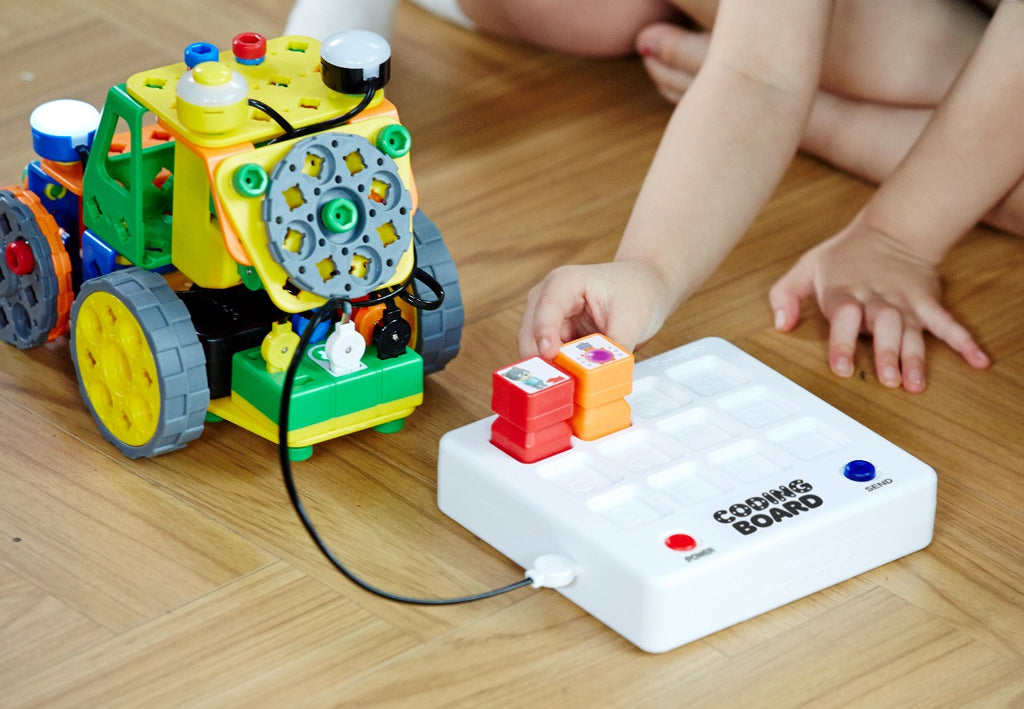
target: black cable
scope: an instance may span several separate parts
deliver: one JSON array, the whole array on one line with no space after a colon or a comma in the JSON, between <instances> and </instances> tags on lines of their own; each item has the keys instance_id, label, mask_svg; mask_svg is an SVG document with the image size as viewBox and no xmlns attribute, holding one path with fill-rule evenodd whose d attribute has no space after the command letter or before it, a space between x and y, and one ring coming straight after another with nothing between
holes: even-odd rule
<instances>
[{"instance_id":1,"label":"black cable","mask_svg":"<svg viewBox=\"0 0 1024 709\"><path fill-rule=\"evenodd\" d=\"M426 272L415 266L411 280L410 281L414 279L420 281L429 288L434 295L434 300L430 301L425 300L414 294L411 290L404 288L398 292L399 297L415 308L430 311L435 310L443 304L445 296L445 292L443 286L435 279Z\"/></svg>"},{"instance_id":2,"label":"black cable","mask_svg":"<svg viewBox=\"0 0 1024 709\"><path fill-rule=\"evenodd\" d=\"M278 431L278 448L283 480L291 502L301 522L317 547L339 572L358 586L374 594L396 602L419 605L453 605L485 599L521 588L533 583L529 577L503 587L465 596L450 598L417 598L389 592L372 585L358 576L336 557L320 536L302 503L293 477L288 445L288 425L291 395L297 370L317 326L339 308L352 303L344 297L330 300L313 314L312 318L303 330L298 345L288 366L282 386Z\"/></svg>"},{"instance_id":3,"label":"black cable","mask_svg":"<svg viewBox=\"0 0 1024 709\"><path fill-rule=\"evenodd\" d=\"M367 82L367 87L364 94L358 103L343 115L330 119L299 128L295 128L278 112L268 105L255 99L248 99L248 105L267 114L271 118L282 128L284 134L268 141L268 145L285 140L289 140L315 133L319 133L346 123L365 109L372 100L377 91L377 78L369 78Z\"/></svg>"},{"instance_id":4,"label":"black cable","mask_svg":"<svg viewBox=\"0 0 1024 709\"><path fill-rule=\"evenodd\" d=\"M286 135L290 137L295 132L295 128L276 110L267 104L259 100L250 98L248 101L248 105L264 113L272 119L284 130Z\"/></svg>"},{"instance_id":5,"label":"black cable","mask_svg":"<svg viewBox=\"0 0 1024 709\"><path fill-rule=\"evenodd\" d=\"M378 89L377 84L377 79L374 77L368 79L366 88L364 94L359 103L343 115L304 127L296 129L295 134L291 137L300 137L304 135L320 132L344 124L364 110L372 100Z\"/></svg>"}]
</instances>

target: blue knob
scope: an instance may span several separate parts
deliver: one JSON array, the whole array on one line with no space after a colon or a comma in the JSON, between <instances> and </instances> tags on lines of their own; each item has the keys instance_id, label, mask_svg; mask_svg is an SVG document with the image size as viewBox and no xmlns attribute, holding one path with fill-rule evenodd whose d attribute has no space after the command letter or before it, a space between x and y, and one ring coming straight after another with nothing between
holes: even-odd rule
<instances>
[{"instance_id":1,"label":"blue knob","mask_svg":"<svg viewBox=\"0 0 1024 709\"><path fill-rule=\"evenodd\" d=\"M870 462L863 460L854 460L846 464L844 471L844 476L849 479L856 482L866 482L875 478L876 474L875 466Z\"/></svg>"}]
</instances>

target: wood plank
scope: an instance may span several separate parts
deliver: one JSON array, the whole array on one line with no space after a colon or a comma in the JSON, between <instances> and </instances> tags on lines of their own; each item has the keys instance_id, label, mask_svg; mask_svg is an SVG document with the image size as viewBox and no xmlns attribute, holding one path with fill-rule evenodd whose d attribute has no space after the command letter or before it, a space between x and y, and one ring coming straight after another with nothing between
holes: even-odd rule
<instances>
[{"instance_id":1,"label":"wood plank","mask_svg":"<svg viewBox=\"0 0 1024 709\"><path fill-rule=\"evenodd\" d=\"M358 609L319 583L279 562L246 576L190 604L51 665L18 684L0 686L0 705L68 707L95 706L237 706L254 703L269 706L295 706L311 695L337 686L368 668L383 664L412 645L410 641L381 619Z\"/></svg>"},{"instance_id":2,"label":"wood plank","mask_svg":"<svg viewBox=\"0 0 1024 709\"><path fill-rule=\"evenodd\" d=\"M113 633L21 578L7 567L0 564L0 686L11 686L44 667L52 666L66 657L73 656L92 645L112 637ZM21 537L7 539L5 534L3 545L21 543Z\"/></svg>"}]
</instances>

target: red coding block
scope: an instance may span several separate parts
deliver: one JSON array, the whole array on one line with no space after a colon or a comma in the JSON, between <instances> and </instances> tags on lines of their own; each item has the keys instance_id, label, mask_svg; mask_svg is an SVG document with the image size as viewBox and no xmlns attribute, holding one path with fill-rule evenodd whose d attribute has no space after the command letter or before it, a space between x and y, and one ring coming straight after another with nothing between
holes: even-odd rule
<instances>
[{"instance_id":1,"label":"red coding block","mask_svg":"<svg viewBox=\"0 0 1024 709\"><path fill-rule=\"evenodd\" d=\"M499 416L492 422L490 442L506 453L522 463L529 464L570 449L572 445L572 430L568 422L560 421L546 427L532 431L525 431Z\"/></svg>"},{"instance_id":2,"label":"red coding block","mask_svg":"<svg viewBox=\"0 0 1024 709\"><path fill-rule=\"evenodd\" d=\"M492 373L492 394L491 409L500 417L526 431L535 431L572 417L574 384L573 379L560 369L539 357L532 357Z\"/></svg>"}]
</instances>

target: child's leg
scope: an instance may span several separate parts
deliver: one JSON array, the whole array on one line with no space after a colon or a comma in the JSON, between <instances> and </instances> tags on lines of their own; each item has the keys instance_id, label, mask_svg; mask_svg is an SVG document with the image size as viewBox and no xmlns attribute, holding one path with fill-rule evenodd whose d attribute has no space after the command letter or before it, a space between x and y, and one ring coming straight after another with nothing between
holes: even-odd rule
<instances>
[{"instance_id":1,"label":"child's leg","mask_svg":"<svg viewBox=\"0 0 1024 709\"><path fill-rule=\"evenodd\" d=\"M971 0L835 0L834 16L822 69L822 88L859 99L899 105L934 106L940 101L979 41L988 21L989 13ZM682 27L657 24L642 31L637 37L638 47L645 55L656 59L664 42L679 42L683 32ZM718 0L672 0L676 5L703 27L712 29ZM692 75L699 68L707 44L695 45L682 55L685 64L679 68Z\"/></svg>"},{"instance_id":2,"label":"child's leg","mask_svg":"<svg viewBox=\"0 0 1024 709\"><path fill-rule=\"evenodd\" d=\"M823 86L835 91L822 91L817 98L802 140L803 149L839 167L877 182L885 178L911 147L930 118L933 106L939 102L983 32L986 16L974 3L954 0L891 3L886 0L838 0L822 80ZM688 31L677 25L657 24L642 30L637 41L648 71L663 95L677 101L698 71L708 50L709 34ZM686 0L680 5L703 26L713 22L714 0ZM893 66L893 71L882 71L887 66Z\"/></svg>"},{"instance_id":3,"label":"child's leg","mask_svg":"<svg viewBox=\"0 0 1024 709\"><path fill-rule=\"evenodd\" d=\"M635 38L640 29L654 22L668 21L679 16L668 0L462 0L458 0L460 6L471 21L481 30L498 36L525 41L551 49L592 56L618 56L633 53L635 45Z\"/></svg>"},{"instance_id":4,"label":"child's leg","mask_svg":"<svg viewBox=\"0 0 1024 709\"><path fill-rule=\"evenodd\" d=\"M348 29L365 29L374 31L386 37L390 36L394 14L399 0L296 0L294 4L284 31L285 34L298 34L323 39L330 34Z\"/></svg>"}]
</instances>

